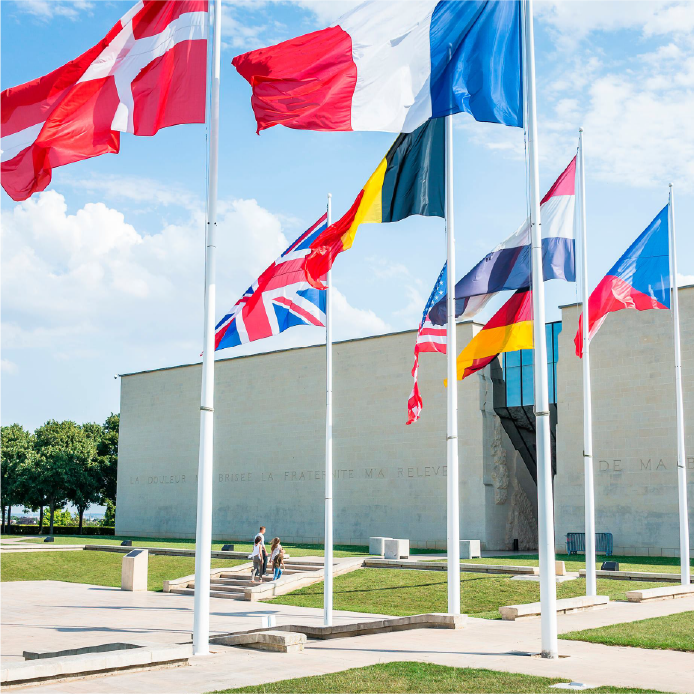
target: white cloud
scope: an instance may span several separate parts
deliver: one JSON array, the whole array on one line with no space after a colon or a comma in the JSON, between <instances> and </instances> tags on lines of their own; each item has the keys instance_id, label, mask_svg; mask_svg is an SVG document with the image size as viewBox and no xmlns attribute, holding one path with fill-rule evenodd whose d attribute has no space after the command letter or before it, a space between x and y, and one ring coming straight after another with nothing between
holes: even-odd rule
<instances>
[{"instance_id":1,"label":"white cloud","mask_svg":"<svg viewBox=\"0 0 694 694\"><path fill-rule=\"evenodd\" d=\"M151 206L177 206L193 210L200 210L203 204L201 200L186 189L147 178L134 176L108 175L102 175L79 179L64 179L64 183L83 192L95 194L101 194L112 200L127 200L139 203L146 203Z\"/></svg>"},{"instance_id":2,"label":"white cloud","mask_svg":"<svg viewBox=\"0 0 694 694\"><path fill-rule=\"evenodd\" d=\"M127 350L139 368L197 360L201 350L204 254L202 212L192 213L185 223L165 225L158 233L143 235L118 211L102 203L89 203L70 215L64 197L56 191L46 191L2 213L2 334L4 350L44 350L50 358L64 360L99 357L122 364L119 352ZM217 244L217 315L222 316L256 278L288 245L280 220L253 200L230 200L220 205ZM337 289L333 295L337 340L386 332L390 327L372 311L353 307ZM221 356L271 350L324 340L323 330L301 328Z\"/></svg>"},{"instance_id":3,"label":"white cloud","mask_svg":"<svg viewBox=\"0 0 694 694\"><path fill-rule=\"evenodd\" d=\"M86 11L93 10L94 4L91 0L16 0L13 5L21 11L34 16L42 20L47 21L56 17L63 17L74 20L77 19L80 13Z\"/></svg>"},{"instance_id":4,"label":"white cloud","mask_svg":"<svg viewBox=\"0 0 694 694\"><path fill-rule=\"evenodd\" d=\"M13 362L7 359L0 359L0 369L3 374L11 375L18 372L18 366Z\"/></svg>"},{"instance_id":5,"label":"white cloud","mask_svg":"<svg viewBox=\"0 0 694 694\"><path fill-rule=\"evenodd\" d=\"M678 287L690 286L694 286L694 275L686 275L678 272L677 277L677 283Z\"/></svg>"}]
</instances>

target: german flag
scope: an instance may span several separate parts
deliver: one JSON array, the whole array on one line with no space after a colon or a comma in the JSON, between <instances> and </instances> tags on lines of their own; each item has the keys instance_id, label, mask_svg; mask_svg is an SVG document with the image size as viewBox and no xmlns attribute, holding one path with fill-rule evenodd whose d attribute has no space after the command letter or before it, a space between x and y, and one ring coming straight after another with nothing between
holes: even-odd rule
<instances>
[{"instance_id":1,"label":"german flag","mask_svg":"<svg viewBox=\"0 0 694 694\"><path fill-rule=\"evenodd\" d=\"M399 135L346 214L330 226L313 241L305 265L307 280L318 289L326 288L320 280L331 267L337 255L352 246L359 225L363 223L379 223L396 222L413 215L445 217L445 169L444 118L429 120L413 132Z\"/></svg>"},{"instance_id":2,"label":"german flag","mask_svg":"<svg viewBox=\"0 0 694 694\"><path fill-rule=\"evenodd\" d=\"M522 289L515 292L512 296L486 324L459 355L457 359L457 370L458 380L462 380L468 376L482 369L490 363L501 353L533 348L532 293L530 289Z\"/></svg>"}]
</instances>

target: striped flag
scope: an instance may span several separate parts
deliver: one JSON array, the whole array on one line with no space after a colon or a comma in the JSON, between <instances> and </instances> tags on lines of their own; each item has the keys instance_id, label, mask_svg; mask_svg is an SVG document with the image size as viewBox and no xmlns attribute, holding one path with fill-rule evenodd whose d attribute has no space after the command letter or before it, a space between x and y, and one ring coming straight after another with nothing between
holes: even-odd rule
<instances>
[{"instance_id":1,"label":"striped flag","mask_svg":"<svg viewBox=\"0 0 694 694\"><path fill-rule=\"evenodd\" d=\"M333 26L237 56L231 62L252 88L251 103L259 131L277 125L306 130L411 132L428 119L466 112L479 121L523 127L522 51L521 46L521 1L469 0L462 2L423 0L415 2L365 2L344 15Z\"/></svg>"},{"instance_id":2,"label":"striped flag","mask_svg":"<svg viewBox=\"0 0 694 694\"><path fill-rule=\"evenodd\" d=\"M468 344L457 358L457 378L461 380L484 368L501 353L533 348L532 307L532 293L530 289L517 290Z\"/></svg>"},{"instance_id":3,"label":"striped flag","mask_svg":"<svg viewBox=\"0 0 694 694\"><path fill-rule=\"evenodd\" d=\"M412 391L408 400L408 425L418 420L421 414L423 403L418 387L418 364L420 352L431 352L446 353L447 328L433 325L429 318L429 312L432 306L445 294L447 279L447 265L444 264L433 290L426 304L419 327L414 352L414 363L412 371L414 382Z\"/></svg>"},{"instance_id":4,"label":"striped flag","mask_svg":"<svg viewBox=\"0 0 694 694\"><path fill-rule=\"evenodd\" d=\"M400 221L412 215L445 217L445 183L444 166L445 158L444 137L445 123L443 118L429 120L412 133L399 135L363 188L348 211L337 221L332 224L311 243L311 252L306 259L306 275L309 283L319 289L325 289L319 278L326 275L338 254L351 248L359 226L363 223L386 223Z\"/></svg>"},{"instance_id":5,"label":"striped flag","mask_svg":"<svg viewBox=\"0 0 694 694\"><path fill-rule=\"evenodd\" d=\"M52 168L119 150L121 131L143 136L153 136L159 129L183 123L205 123L208 0L140 0L108 33L105 38L74 60L42 77L1 92L2 125L2 186L13 200L21 201L46 188L52 179Z\"/></svg>"}]
</instances>

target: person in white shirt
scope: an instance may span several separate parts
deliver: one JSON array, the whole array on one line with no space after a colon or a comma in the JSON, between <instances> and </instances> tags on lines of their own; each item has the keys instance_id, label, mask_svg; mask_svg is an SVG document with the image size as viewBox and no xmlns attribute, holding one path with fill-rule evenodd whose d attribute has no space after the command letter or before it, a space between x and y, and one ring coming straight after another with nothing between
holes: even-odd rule
<instances>
[{"instance_id":1,"label":"person in white shirt","mask_svg":"<svg viewBox=\"0 0 694 694\"><path fill-rule=\"evenodd\" d=\"M262 583L262 577L261 570L263 562L262 553L262 541L260 536L256 536L252 555L253 565L252 577L251 579L253 583L256 583L256 575Z\"/></svg>"},{"instance_id":2,"label":"person in white shirt","mask_svg":"<svg viewBox=\"0 0 694 694\"><path fill-rule=\"evenodd\" d=\"M260 538L261 546L262 570L261 577L265 575L267 567L268 559L268 554L265 545L264 540L265 526L260 526L259 532L257 534L254 539L254 542Z\"/></svg>"}]
</instances>

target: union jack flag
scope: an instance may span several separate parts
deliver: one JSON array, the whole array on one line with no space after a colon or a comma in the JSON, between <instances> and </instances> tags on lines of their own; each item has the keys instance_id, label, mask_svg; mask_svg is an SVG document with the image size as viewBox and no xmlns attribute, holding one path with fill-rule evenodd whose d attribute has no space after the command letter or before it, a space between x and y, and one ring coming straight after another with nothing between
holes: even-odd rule
<instances>
[{"instance_id":1,"label":"union jack flag","mask_svg":"<svg viewBox=\"0 0 694 694\"><path fill-rule=\"evenodd\" d=\"M444 264L433 290L426 304L419 327L414 352L414 364L412 370L412 374L414 381L413 388L408 400L408 425L419 419L423 405L418 386L418 364L420 352L431 352L446 353L447 335L447 325L440 326L434 325L429 318L429 313L432 307L446 294L447 276L447 265Z\"/></svg>"},{"instance_id":2,"label":"union jack flag","mask_svg":"<svg viewBox=\"0 0 694 694\"><path fill-rule=\"evenodd\" d=\"M325 290L316 289L307 282L304 266L306 256L311 252L310 245L327 226L327 212L292 243L273 264L269 266L249 288L234 306L216 325L215 350L231 347L279 334L296 325L324 326L326 302Z\"/></svg>"}]
</instances>

